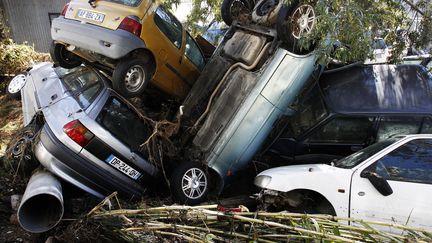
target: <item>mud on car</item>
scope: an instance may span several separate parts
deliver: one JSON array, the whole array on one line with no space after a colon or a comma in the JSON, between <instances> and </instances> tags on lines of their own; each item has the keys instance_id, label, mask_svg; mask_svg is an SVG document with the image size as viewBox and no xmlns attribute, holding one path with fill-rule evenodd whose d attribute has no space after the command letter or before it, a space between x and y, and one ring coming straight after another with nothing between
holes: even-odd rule
<instances>
[{"instance_id":1,"label":"mud on car","mask_svg":"<svg viewBox=\"0 0 432 243\"><path fill-rule=\"evenodd\" d=\"M54 62L64 68L70 68L77 67L84 61L112 73L113 88L126 97L140 96L149 83L175 98L181 100L186 96L205 65L204 55L195 41L178 20L166 9L158 3L147 0L103 0L99 1L73 0L64 7L60 17L53 20L51 31L53 42L51 48L51 56Z\"/></svg>"}]
</instances>

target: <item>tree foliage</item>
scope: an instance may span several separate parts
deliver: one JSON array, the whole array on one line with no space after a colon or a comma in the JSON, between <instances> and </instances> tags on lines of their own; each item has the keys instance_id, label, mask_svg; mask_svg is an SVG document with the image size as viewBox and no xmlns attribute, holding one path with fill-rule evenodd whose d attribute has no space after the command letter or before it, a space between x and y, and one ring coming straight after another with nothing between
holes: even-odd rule
<instances>
[{"instance_id":1,"label":"tree foliage","mask_svg":"<svg viewBox=\"0 0 432 243\"><path fill-rule=\"evenodd\" d=\"M322 60L326 60L330 57L346 62L351 62L357 60L364 60L371 55L373 47L373 41L375 37L383 37L387 43L393 47L393 57L395 62L407 47L412 46L419 49L427 47L432 41L432 5L431 0L303 0L314 5L317 16L316 26L312 34L302 40L300 44L305 47L319 43ZM194 34L201 32L200 26L204 26L210 20L221 21L220 8L222 0L192 0L192 10L187 19L186 26ZM334 51L328 43L341 43L342 45ZM170 4L179 0L165 0L166 3ZM294 0L284 0L285 4L290 4Z\"/></svg>"}]
</instances>

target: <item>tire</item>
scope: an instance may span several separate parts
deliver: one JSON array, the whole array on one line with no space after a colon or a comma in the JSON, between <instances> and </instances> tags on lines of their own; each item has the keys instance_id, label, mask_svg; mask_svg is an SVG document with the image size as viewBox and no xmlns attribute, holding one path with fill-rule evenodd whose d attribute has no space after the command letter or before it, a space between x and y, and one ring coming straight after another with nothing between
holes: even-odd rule
<instances>
[{"instance_id":1,"label":"tire","mask_svg":"<svg viewBox=\"0 0 432 243\"><path fill-rule=\"evenodd\" d=\"M255 6L253 11L252 14L252 20L255 22L259 24L268 25L272 25L276 23L277 17L280 10L283 4L282 5L282 0L260 0Z\"/></svg>"},{"instance_id":2,"label":"tire","mask_svg":"<svg viewBox=\"0 0 432 243\"><path fill-rule=\"evenodd\" d=\"M297 54L304 54L309 52L313 50L313 46L309 47L306 51L305 49L302 50L299 45L299 40L312 32L315 26L316 19L316 15L313 6L306 3L302 3L301 1L295 1L293 4L289 5L284 4L281 8L278 14L276 25L276 29L279 37L288 47L293 52Z\"/></svg>"},{"instance_id":3,"label":"tire","mask_svg":"<svg viewBox=\"0 0 432 243\"><path fill-rule=\"evenodd\" d=\"M195 205L200 203L206 200L208 194L209 188L209 176L206 172L206 168L202 164L194 162L187 162L182 164L173 171L170 182L171 186L171 191L174 198L178 202L190 205Z\"/></svg>"},{"instance_id":4,"label":"tire","mask_svg":"<svg viewBox=\"0 0 432 243\"><path fill-rule=\"evenodd\" d=\"M21 97L21 90L24 86L26 82L26 78L27 78L26 74L22 73L17 75L8 83L6 90L7 95L11 98L14 99L20 99Z\"/></svg>"},{"instance_id":5,"label":"tire","mask_svg":"<svg viewBox=\"0 0 432 243\"><path fill-rule=\"evenodd\" d=\"M238 20L241 21L241 17L244 15L245 16L251 16L255 4L254 0L225 0L222 2L221 9L221 15L224 22L229 26L231 25L234 20Z\"/></svg>"},{"instance_id":6,"label":"tire","mask_svg":"<svg viewBox=\"0 0 432 243\"><path fill-rule=\"evenodd\" d=\"M117 64L114 70L113 75L113 85L114 89L124 96L128 98L141 96L141 95L150 81L152 74L150 71L150 65L146 59L140 58L124 58Z\"/></svg>"},{"instance_id":7,"label":"tire","mask_svg":"<svg viewBox=\"0 0 432 243\"><path fill-rule=\"evenodd\" d=\"M66 49L66 46L62 44L52 42L50 50L50 55L54 63L59 66L68 69L74 68L81 65L82 61L74 54Z\"/></svg>"},{"instance_id":8,"label":"tire","mask_svg":"<svg viewBox=\"0 0 432 243\"><path fill-rule=\"evenodd\" d=\"M39 127L33 124L31 124L21 129L14 137L10 142L6 151L6 158L11 164L14 171L18 171L20 175L25 178L31 175L32 171L37 168L39 164L33 154L33 141L37 135L39 130Z\"/></svg>"}]
</instances>

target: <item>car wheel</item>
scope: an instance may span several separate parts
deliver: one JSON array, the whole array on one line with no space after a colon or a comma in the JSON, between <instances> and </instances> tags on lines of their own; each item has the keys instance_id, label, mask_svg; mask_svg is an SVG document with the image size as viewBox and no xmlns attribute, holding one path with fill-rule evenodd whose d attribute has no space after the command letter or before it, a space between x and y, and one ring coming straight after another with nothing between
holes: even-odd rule
<instances>
[{"instance_id":1,"label":"car wheel","mask_svg":"<svg viewBox=\"0 0 432 243\"><path fill-rule=\"evenodd\" d=\"M150 66L145 59L138 58L130 59L123 59L119 62L114 70L113 75L113 85L115 89L125 97L137 97L141 95L149 82L152 75L150 71Z\"/></svg>"},{"instance_id":2,"label":"car wheel","mask_svg":"<svg viewBox=\"0 0 432 243\"><path fill-rule=\"evenodd\" d=\"M171 179L171 190L173 195L176 200L182 203L190 205L195 205L205 201L208 193L209 187L209 176L206 172L205 166L199 163L193 162L188 162L182 164L177 168L173 171Z\"/></svg>"},{"instance_id":3,"label":"car wheel","mask_svg":"<svg viewBox=\"0 0 432 243\"><path fill-rule=\"evenodd\" d=\"M25 74L18 74L8 83L6 91L7 95L11 98L16 99L20 99L21 97L21 90L24 86L26 82L26 78L27 78Z\"/></svg>"},{"instance_id":4,"label":"car wheel","mask_svg":"<svg viewBox=\"0 0 432 243\"><path fill-rule=\"evenodd\" d=\"M52 59L55 64L61 67L68 69L74 68L81 65L82 63L78 56L77 56L65 48L67 47L62 44L52 42L50 50L50 54Z\"/></svg>"},{"instance_id":5,"label":"car wheel","mask_svg":"<svg viewBox=\"0 0 432 243\"><path fill-rule=\"evenodd\" d=\"M294 53L301 54L314 48L310 46L309 50L301 50L299 44L299 40L312 32L315 26L316 22L316 14L313 6L307 3L303 3L298 1L289 6L284 4L278 14L276 26L277 32L280 39L291 48Z\"/></svg>"},{"instance_id":6,"label":"car wheel","mask_svg":"<svg viewBox=\"0 0 432 243\"><path fill-rule=\"evenodd\" d=\"M255 7L252 13L252 20L257 23L260 24L265 24L272 25L277 22L276 21L277 17L282 5L282 1L276 0L260 0L255 6Z\"/></svg>"},{"instance_id":7,"label":"car wheel","mask_svg":"<svg viewBox=\"0 0 432 243\"><path fill-rule=\"evenodd\" d=\"M33 125L29 125L21 129L14 137L10 142L6 151L6 159L11 162L12 167L15 171L19 171L23 176L27 176L31 175L32 171L37 168L38 164L36 160L33 155L33 141L36 136L38 130L37 126Z\"/></svg>"},{"instance_id":8,"label":"car wheel","mask_svg":"<svg viewBox=\"0 0 432 243\"><path fill-rule=\"evenodd\" d=\"M253 0L225 0L222 2L221 9L221 14L222 18L227 25L230 26L234 20L239 20L240 22L242 18L248 18L252 13L255 3Z\"/></svg>"}]
</instances>

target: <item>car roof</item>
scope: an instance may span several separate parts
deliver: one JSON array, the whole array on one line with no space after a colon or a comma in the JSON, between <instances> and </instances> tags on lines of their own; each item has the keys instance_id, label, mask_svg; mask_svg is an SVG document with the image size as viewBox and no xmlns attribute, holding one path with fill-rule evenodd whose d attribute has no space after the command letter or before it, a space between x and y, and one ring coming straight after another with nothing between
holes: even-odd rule
<instances>
[{"instance_id":1,"label":"car roof","mask_svg":"<svg viewBox=\"0 0 432 243\"><path fill-rule=\"evenodd\" d=\"M336 72L322 74L320 78L319 83L327 104L332 111L339 113L431 113L432 109L432 75L423 67L419 65L364 65L356 66Z\"/></svg>"}]
</instances>

